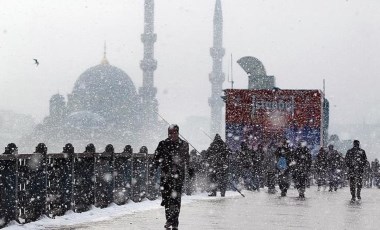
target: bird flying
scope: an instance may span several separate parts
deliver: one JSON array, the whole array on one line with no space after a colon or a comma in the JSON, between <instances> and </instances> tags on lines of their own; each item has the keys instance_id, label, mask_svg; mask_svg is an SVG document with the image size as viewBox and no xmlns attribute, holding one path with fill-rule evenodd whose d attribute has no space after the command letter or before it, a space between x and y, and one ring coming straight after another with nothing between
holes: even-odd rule
<instances>
[{"instance_id":1,"label":"bird flying","mask_svg":"<svg viewBox=\"0 0 380 230\"><path fill-rule=\"evenodd\" d=\"M40 65L39 64L38 60L37 59L33 59L35 62L36 66Z\"/></svg>"}]
</instances>

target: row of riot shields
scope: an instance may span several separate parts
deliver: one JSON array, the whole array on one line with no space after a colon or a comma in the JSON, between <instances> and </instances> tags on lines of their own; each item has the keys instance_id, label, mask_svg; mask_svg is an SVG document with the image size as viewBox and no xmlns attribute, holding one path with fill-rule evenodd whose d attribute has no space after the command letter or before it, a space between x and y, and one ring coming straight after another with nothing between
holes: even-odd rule
<instances>
[{"instance_id":1,"label":"row of riot shields","mask_svg":"<svg viewBox=\"0 0 380 230\"><path fill-rule=\"evenodd\" d=\"M113 202L119 205L126 204L128 200L138 202L145 198L153 200L160 196L159 185L159 172L154 173L154 178L149 178L152 164L153 156L146 153L116 153L112 152L99 153L78 153L70 152L45 154L47 153L0 155L0 227L4 226L11 221L15 220L20 223L26 223L37 220L42 214L52 218L55 216L64 215L66 211L83 212L88 210L93 206L103 208Z\"/></svg>"}]
</instances>

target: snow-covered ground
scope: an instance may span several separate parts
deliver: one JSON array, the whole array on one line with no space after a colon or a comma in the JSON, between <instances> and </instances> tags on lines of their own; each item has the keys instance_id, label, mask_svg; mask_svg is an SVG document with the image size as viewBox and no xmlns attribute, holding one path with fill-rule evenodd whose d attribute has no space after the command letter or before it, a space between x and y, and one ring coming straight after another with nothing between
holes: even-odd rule
<instances>
[{"instance_id":1,"label":"snow-covered ground","mask_svg":"<svg viewBox=\"0 0 380 230\"><path fill-rule=\"evenodd\" d=\"M71 211L67 212L64 216L58 216L53 219L49 218L45 216L40 218L38 221L25 224L21 225L14 221L9 224L5 229L13 230L14 229L62 229L71 229L76 227L74 226L89 225L97 225L97 222L111 221L115 218L117 218L150 210L161 209L160 202L161 204L161 197L159 199L152 201L145 199L141 202L137 203L130 201L124 205L117 205L113 203L108 207L103 209L94 207L94 205L91 210L81 213L76 213ZM207 193L198 193L191 196L182 196L182 205L185 205L195 201L203 200L208 199L212 199L207 196ZM227 192L226 197L233 197L240 196L238 193Z\"/></svg>"},{"instance_id":2,"label":"snow-covered ground","mask_svg":"<svg viewBox=\"0 0 380 230\"><path fill-rule=\"evenodd\" d=\"M228 191L225 198L217 197L208 197L206 193L202 193L191 196L184 196L180 217L180 230L207 229L267 229L335 229L380 229L380 189L375 188L362 190L362 204L349 204L350 194L348 188L339 189L337 192L317 191L316 186L306 190L306 200L297 200L297 190L290 189L287 197L281 198L278 194L268 194L265 188L259 192L243 191L245 198L236 192ZM80 214L76 213L70 213L62 217L56 217L56 219L43 218L39 221L23 225L13 224L6 229L139 229L151 230L163 228L165 221L164 209L160 205L160 199L153 201L146 200L140 203L131 202L122 206L113 205L104 209L93 208L92 210Z\"/></svg>"}]
</instances>

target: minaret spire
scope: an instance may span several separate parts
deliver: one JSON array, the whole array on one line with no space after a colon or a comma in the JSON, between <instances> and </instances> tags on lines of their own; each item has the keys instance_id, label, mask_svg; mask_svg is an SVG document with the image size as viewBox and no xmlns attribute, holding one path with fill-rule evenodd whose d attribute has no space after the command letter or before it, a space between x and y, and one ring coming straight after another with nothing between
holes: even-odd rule
<instances>
[{"instance_id":1,"label":"minaret spire","mask_svg":"<svg viewBox=\"0 0 380 230\"><path fill-rule=\"evenodd\" d=\"M106 41L104 41L104 54L103 58L101 62L101 64L109 64L109 63L106 57Z\"/></svg>"},{"instance_id":2,"label":"minaret spire","mask_svg":"<svg viewBox=\"0 0 380 230\"><path fill-rule=\"evenodd\" d=\"M225 76L222 70L222 59L225 53L223 46L223 18L221 0L216 0L215 7L213 25L213 46L210 50L210 54L212 58L213 62L213 66L212 71L209 76L209 79L211 83L211 96L208 101L211 108L211 124L210 131L211 135L215 135L216 133L221 134L222 130L222 124L223 120L222 115L222 111L224 103L221 97L223 94L222 87L225 80Z\"/></svg>"},{"instance_id":3,"label":"minaret spire","mask_svg":"<svg viewBox=\"0 0 380 230\"><path fill-rule=\"evenodd\" d=\"M158 105L156 97L157 90L154 86L154 72L157 67L157 62L154 58L154 44L157 40L157 36L154 32L154 0L144 0L144 32L141 36L141 41L143 42L144 50L144 55L143 59L140 64L140 68L142 69L143 73L143 82L142 87L139 88L139 93L141 97L142 101L142 116L144 124L152 124L156 123L158 119L157 117Z\"/></svg>"}]
</instances>

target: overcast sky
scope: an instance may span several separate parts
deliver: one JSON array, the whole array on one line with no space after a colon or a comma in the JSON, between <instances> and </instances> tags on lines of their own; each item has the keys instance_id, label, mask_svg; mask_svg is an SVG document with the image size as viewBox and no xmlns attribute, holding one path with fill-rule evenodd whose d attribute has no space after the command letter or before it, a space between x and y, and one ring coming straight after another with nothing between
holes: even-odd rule
<instances>
[{"instance_id":1,"label":"overcast sky","mask_svg":"<svg viewBox=\"0 0 380 230\"><path fill-rule=\"evenodd\" d=\"M231 53L233 54L233 72L236 88L247 88L248 80L246 74L236 63L237 59L244 56L253 56L262 61L268 74L276 77L277 86L286 89L323 89L323 79L326 79L326 94L331 103L331 123L344 123L380 122L380 101L378 88L380 84L380 1L374 0L309 0L288 1L272 0L222 0L224 19L224 47L227 53L223 60L226 77ZM143 33L144 0L37 0L29 1L0 0L0 108L31 115L39 121L48 114L49 98L58 91L65 96L72 91L76 79L87 69L100 63L103 55L103 43L107 40L107 58L111 64L124 70L134 82L137 89L142 83L142 72L139 66L144 50L139 36ZM191 115L210 116L210 110L207 101L212 92L208 77L213 65L208 49L212 46L212 23L215 0L155 0L155 31L158 37L155 47L155 57L158 62L158 67L155 73L155 84L158 89L159 112L172 123L179 123ZM34 64L34 57L41 63L37 68ZM229 88L227 81L223 87Z\"/></svg>"}]
</instances>

